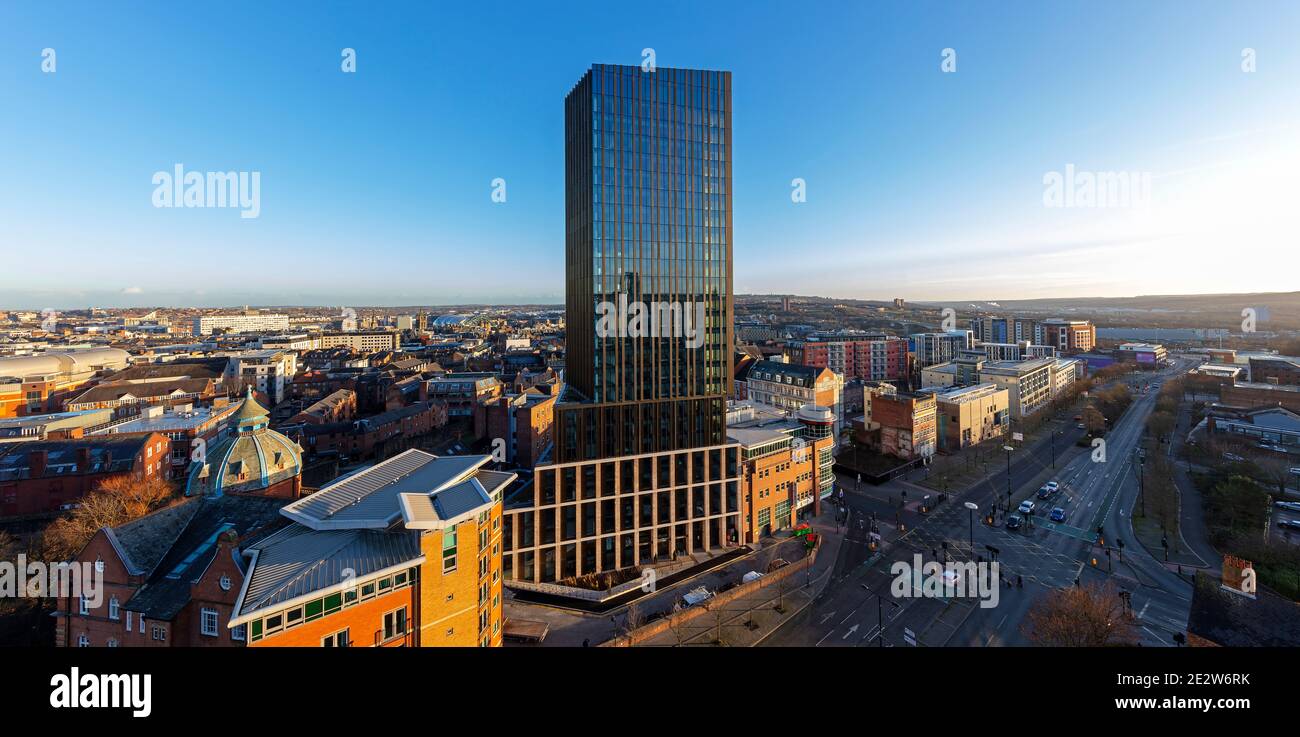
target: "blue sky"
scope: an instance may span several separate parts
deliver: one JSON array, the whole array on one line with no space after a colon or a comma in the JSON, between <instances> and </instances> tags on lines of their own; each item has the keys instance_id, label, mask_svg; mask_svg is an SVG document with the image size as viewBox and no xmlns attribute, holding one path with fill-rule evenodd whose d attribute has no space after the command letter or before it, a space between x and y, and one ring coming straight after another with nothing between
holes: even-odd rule
<instances>
[{"instance_id":1,"label":"blue sky","mask_svg":"<svg viewBox=\"0 0 1300 737\"><path fill-rule=\"evenodd\" d=\"M922 300L1298 290L1295 178L1300 161L1300 6L1292 2L899 2L476 3L217 3L200 8L174 3L0 3L0 163L0 307L282 304L442 304L563 300L563 97L592 62L640 64L642 48L654 48L658 65L733 71L735 291ZM189 171L260 171L260 217L245 220L233 209L154 208L152 175L179 163ZM1069 164L1081 170L1150 172L1152 201L1142 208L1046 208L1043 176ZM339 71L344 47L357 50L357 73ZM807 181L807 202L792 203L790 181ZM491 181L506 179L507 202L491 202ZM57 52L55 74L40 70L45 47ZM941 72L944 48L956 50L956 73ZM1242 72L1244 48L1255 49L1256 72Z\"/></svg>"}]
</instances>

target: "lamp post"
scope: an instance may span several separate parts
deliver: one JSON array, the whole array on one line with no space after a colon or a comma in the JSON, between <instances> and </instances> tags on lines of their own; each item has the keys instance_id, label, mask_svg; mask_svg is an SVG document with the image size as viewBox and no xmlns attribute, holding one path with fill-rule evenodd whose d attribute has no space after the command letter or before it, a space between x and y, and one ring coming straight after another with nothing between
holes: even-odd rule
<instances>
[{"instance_id":1,"label":"lamp post","mask_svg":"<svg viewBox=\"0 0 1300 737\"><path fill-rule=\"evenodd\" d=\"M876 593L878 613L878 647L884 648L883 633L883 620L882 597L879 591ZM891 600L889 603L895 608L899 608L899 604Z\"/></svg>"},{"instance_id":2,"label":"lamp post","mask_svg":"<svg viewBox=\"0 0 1300 737\"><path fill-rule=\"evenodd\" d=\"M974 515L979 506L974 503L968 501L963 505L969 510L970 524L970 538L972 553L973 556L975 549L974 536Z\"/></svg>"},{"instance_id":3,"label":"lamp post","mask_svg":"<svg viewBox=\"0 0 1300 737\"><path fill-rule=\"evenodd\" d=\"M1006 476L1007 474L1007 497L1006 512L1010 514L1010 506L1012 494L1011 471L1011 454L1014 450L1014 447L1010 445L1004 445L1002 450L1006 451L1007 467Z\"/></svg>"}]
</instances>

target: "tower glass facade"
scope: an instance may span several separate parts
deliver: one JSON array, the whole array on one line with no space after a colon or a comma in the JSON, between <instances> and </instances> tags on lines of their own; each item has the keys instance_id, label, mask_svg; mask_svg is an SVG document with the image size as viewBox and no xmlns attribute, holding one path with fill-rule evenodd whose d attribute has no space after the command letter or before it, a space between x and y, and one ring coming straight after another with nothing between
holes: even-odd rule
<instances>
[{"instance_id":1,"label":"tower glass facade","mask_svg":"<svg viewBox=\"0 0 1300 737\"><path fill-rule=\"evenodd\" d=\"M594 65L566 97L566 235L567 381L571 390L557 408L556 461L561 462L715 445L724 442L725 398L731 387L732 323L731 121L730 72L660 68L650 73L634 66ZM635 305L642 305L648 321L640 332L626 329L636 320ZM600 319L611 311L619 330Z\"/></svg>"}]
</instances>

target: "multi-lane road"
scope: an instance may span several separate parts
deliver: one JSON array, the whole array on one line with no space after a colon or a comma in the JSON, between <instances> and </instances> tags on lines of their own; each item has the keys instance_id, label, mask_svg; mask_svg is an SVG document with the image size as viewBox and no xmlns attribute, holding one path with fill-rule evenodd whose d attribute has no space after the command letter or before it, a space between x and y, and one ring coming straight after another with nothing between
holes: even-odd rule
<instances>
[{"instance_id":1,"label":"multi-lane road","mask_svg":"<svg viewBox=\"0 0 1300 737\"><path fill-rule=\"evenodd\" d=\"M1135 454L1158 392L1140 393L1107 435L1104 446L1083 448L1074 445L1083 434L1067 416L1052 421L1056 439L1047 437L1012 452L1010 479L1012 508L1028 497L1036 504L1030 523L1015 531L1005 528L1008 482L1005 468L986 480L951 496L928 515L899 510L896 504L849 491L846 496L849 518L840 561L821 597L766 642L771 645L850 646L942 645L971 646L1026 644L1021 625L1033 602L1051 589L1105 579L1129 595L1144 645L1172 645L1172 634L1185 630L1191 587L1135 543L1130 516L1138 495ZM978 598L896 598L890 594L894 561L911 561L918 552L926 560L997 559L1003 584L995 606L981 606ZM894 540L878 555L868 548L874 513L876 528ZM912 501L927 491L896 481L892 485ZM1061 488L1048 499L1039 499L1036 492L1048 480L1056 480ZM1187 370L1191 364L1181 361L1157 375L1162 379ZM1052 508L1061 506L1066 517L1059 523L1047 519ZM982 518L996 507L995 525L985 525ZM898 520L909 527L904 533L894 529ZM964 503L976 504L979 512L971 512Z\"/></svg>"}]
</instances>

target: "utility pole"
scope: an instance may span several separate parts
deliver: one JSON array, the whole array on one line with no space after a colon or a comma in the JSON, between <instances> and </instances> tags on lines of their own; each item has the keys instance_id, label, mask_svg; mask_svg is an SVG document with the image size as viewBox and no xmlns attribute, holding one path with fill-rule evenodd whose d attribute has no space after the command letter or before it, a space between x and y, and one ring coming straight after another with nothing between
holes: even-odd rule
<instances>
[{"instance_id":1,"label":"utility pole","mask_svg":"<svg viewBox=\"0 0 1300 737\"><path fill-rule=\"evenodd\" d=\"M1006 451L1007 467L1006 476L1007 474L1007 503L1006 510L1009 515L1010 512L1010 508L1012 492L1011 471L1011 454L1014 449L1010 444L1004 446L1004 451Z\"/></svg>"}]
</instances>

